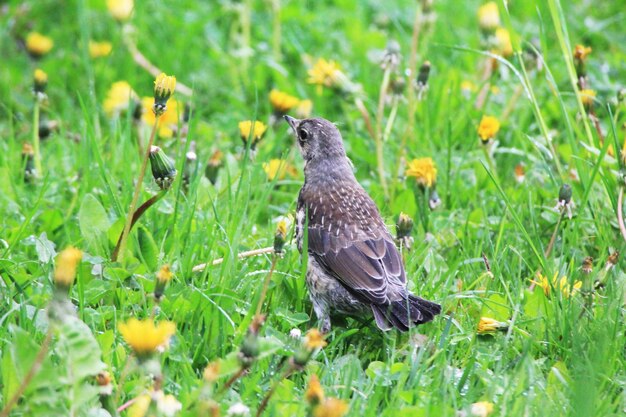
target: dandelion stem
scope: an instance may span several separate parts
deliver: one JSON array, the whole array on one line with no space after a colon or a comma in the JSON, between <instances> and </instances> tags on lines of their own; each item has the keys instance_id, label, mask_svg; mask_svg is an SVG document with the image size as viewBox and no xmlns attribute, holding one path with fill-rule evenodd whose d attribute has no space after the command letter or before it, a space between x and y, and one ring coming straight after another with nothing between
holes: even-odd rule
<instances>
[{"instance_id":1,"label":"dandelion stem","mask_svg":"<svg viewBox=\"0 0 626 417\"><path fill-rule=\"evenodd\" d=\"M273 246L267 247L238 253L238 259L242 259L253 256L270 253L274 252ZM192 268L192 272L200 272L207 268L207 266L215 266L221 264L226 258L218 258L209 263L198 264Z\"/></svg>"},{"instance_id":2,"label":"dandelion stem","mask_svg":"<svg viewBox=\"0 0 626 417\"><path fill-rule=\"evenodd\" d=\"M112 254L111 260L114 262L118 260L118 255L121 255L121 259L123 260L125 247L126 247L127 240L131 227L136 206L142 186L149 157L149 152L154 140L161 116L157 116L146 149L137 181L125 224L120 240L118 250Z\"/></svg>"},{"instance_id":3,"label":"dandelion stem","mask_svg":"<svg viewBox=\"0 0 626 417\"><path fill-rule=\"evenodd\" d=\"M372 125L370 116L361 98L359 97L355 97L355 105L361 114L366 126L366 128L373 140L376 140L376 135Z\"/></svg>"},{"instance_id":4,"label":"dandelion stem","mask_svg":"<svg viewBox=\"0 0 626 417\"><path fill-rule=\"evenodd\" d=\"M561 212L550 240L548 245L545 251L545 257L548 258L554 246L559 228L564 215L564 211L562 212Z\"/></svg>"},{"instance_id":5,"label":"dandelion stem","mask_svg":"<svg viewBox=\"0 0 626 417\"><path fill-rule=\"evenodd\" d=\"M34 160L36 175L42 176L42 170L40 148L39 126L40 116L40 107L39 98L35 97L33 116L33 140Z\"/></svg>"},{"instance_id":6,"label":"dandelion stem","mask_svg":"<svg viewBox=\"0 0 626 417\"><path fill-rule=\"evenodd\" d=\"M248 368L242 366L226 383L222 388L220 392L222 393L229 389L234 383L235 382L247 372Z\"/></svg>"},{"instance_id":7,"label":"dandelion stem","mask_svg":"<svg viewBox=\"0 0 626 417\"><path fill-rule=\"evenodd\" d=\"M625 241L626 241L626 225L624 224L623 213L623 205L624 187L620 187L620 192L619 190L617 209L618 223L621 234Z\"/></svg>"},{"instance_id":8,"label":"dandelion stem","mask_svg":"<svg viewBox=\"0 0 626 417\"><path fill-rule=\"evenodd\" d=\"M49 329L43 342L30 368L19 386L0 413L0 417L7 417L12 409L17 403L34 377L39 372L42 363L49 349L52 337L52 330Z\"/></svg>"}]
</instances>

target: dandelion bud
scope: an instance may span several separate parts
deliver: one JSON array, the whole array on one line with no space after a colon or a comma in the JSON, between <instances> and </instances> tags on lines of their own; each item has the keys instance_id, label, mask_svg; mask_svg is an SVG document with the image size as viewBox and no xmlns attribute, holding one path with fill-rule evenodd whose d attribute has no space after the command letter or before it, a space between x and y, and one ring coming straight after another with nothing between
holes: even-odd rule
<instances>
[{"instance_id":1,"label":"dandelion bud","mask_svg":"<svg viewBox=\"0 0 626 417\"><path fill-rule=\"evenodd\" d=\"M316 374L312 374L309 381L309 384L305 393L305 398L308 403L312 406L316 406L321 403L324 399L324 392L319 380Z\"/></svg>"},{"instance_id":2,"label":"dandelion bud","mask_svg":"<svg viewBox=\"0 0 626 417\"><path fill-rule=\"evenodd\" d=\"M240 349L238 357L240 363L243 368L249 368L259 355L260 349L258 339L259 331L265 320L265 316L261 315L256 315L248 330Z\"/></svg>"},{"instance_id":3,"label":"dandelion bud","mask_svg":"<svg viewBox=\"0 0 626 417\"><path fill-rule=\"evenodd\" d=\"M156 275L156 281L154 293L154 296L157 301L158 302L162 296L167 285L171 281L173 274L170 269L169 265L163 265Z\"/></svg>"},{"instance_id":4,"label":"dandelion bud","mask_svg":"<svg viewBox=\"0 0 626 417\"><path fill-rule=\"evenodd\" d=\"M430 75L431 65L430 61L425 61L421 66L418 73L417 80L417 84L419 88L426 88L426 87L428 83L429 75Z\"/></svg>"},{"instance_id":5,"label":"dandelion bud","mask_svg":"<svg viewBox=\"0 0 626 417\"><path fill-rule=\"evenodd\" d=\"M586 47L583 45L576 45L574 49L573 54L574 64L576 72L578 78L582 78L586 76L586 63L587 57L592 51L592 47Z\"/></svg>"},{"instance_id":6,"label":"dandelion bud","mask_svg":"<svg viewBox=\"0 0 626 417\"><path fill-rule=\"evenodd\" d=\"M37 175L34 162L34 151L32 146L28 143L24 143L22 149L22 163L24 167L24 181L27 183L31 183Z\"/></svg>"},{"instance_id":7,"label":"dandelion bud","mask_svg":"<svg viewBox=\"0 0 626 417\"><path fill-rule=\"evenodd\" d=\"M44 94L48 81L48 75L42 70L38 68L34 72L34 85L33 89L35 94Z\"/></svg>"},{"instance_id":8,"label":"dandelion bud","mask_svg":"<svg viewBox=\"0 0 626 417\"><path fill-rule=\"evenodd\" d=\"M396 225L396 233L397 239L402 239L410 236L414 225L412 218L408 215L402 212L401 212L398 218Z\"/></svg>"},{"instance_id":9,"label":"dandelion bud","mask_svg":"<svg viewBox=\"0 0 626 417\"><path fill-rule=\"evenodd\" d=\"M277 254L282 254L283 250L286 239L287 231L287 224L285 220L281 220L278 224L274 237L274 252Z\"/></svg>"},{"instance_id":10,"label":"dandelion bud","mask_svg":"<svg viewBox=\"0 0 626 417\"><path fill-rule=\"evenodd\" d=\"M159 74L154 83L154 100L153 111L156 116L160 116L166 111L167 107L167 102L173 93L175 89L176 83L176 78L173 76L168 76L164 73Z\"/></svg>"},{"instance_id":11,"label":"dandelion bud","mask_svg":"<svg viewBox=\"0 0 626 417\"><path fill-rule=\"evenodd\" d=\"M240 135L244 145L247 145L249 139L252 141L250 146L253 151L262 138L268 127L263 123L259 121L255 121L247 120L239 123L239 127Z\"/></svg>"},{"instance_id":12,"label":"dandelion bud","mask_svg":"<svg viewBox=\"0 0 626 417\"><path fill-rule=\"evenodd\" d=\"M607 257L607 262L605 268L607 271L611 269L617 265L619 258L619 251L615 251Z\"/></svg>"},{"instance_id":13,"label":"dandelion bud","mask_svg":"<svg viewBox=\"0 0 626 417\"><path fill-rule=\"evenodd\" d=\"M568 184L563 184L560 189L559 191L559 195L558 200L560 204L565 205L569 204L571 200L572 196L572 190L570 185Z\"/></svg>"},{"instance_id":14,"label":"dandelion bud","mask_svg":"<svg viewBox=\"0 0 626 417\"><path fill-rule=\"evenodd\" d=\"M158 146L151 146L149 157L153 176L156 182L163 191L169 189L175 178L177 173L173 160L166 155Z\"/></svg>"},{"instance_id":15,"label":"dandelion bud","mask_svg":"<svg viewBox=\"0 0 626 417\"><path fill-rule=\"evenodd\" d=\"M597 94L595 90L591 89L583 89L579 92L580 94L582 103L585 109L585 110L589 111L593 107L593 103L595 98Z\"/></svg>"},{"instance_id":16,"label":"dandelion bud","mask_svg":"<svg viewBox=\"0 0 626 417\"><path fill-rule=\"evenodd\" d=\"M592 272L593 268L593 257L589 256L587 256L583 261L582 268L582 272L586 274L590 274Z\"/></svg>"},{"instance_id":17,"label":"dandelion bud","mask_svg":"<svg viewBox=\"0 0 626 417\"><path fill-rule=\"evenodd\" d=\"M220 150L216 150L212 155L209 160L205 169L205 175L213 185L216 183L217 177L219 170L223 165L223 154Z\"/></svg>"},{"instance_id":18,"label":"dandelion bud","mask_svg":"<svg viewBox=\"0 0 626 417\"><path fill-rule=\"evenodd\" d=\"M46 139L54 132L58 130L59 126L59 122L56 120L49 120L45 112L41 112L38 129L38 134L40 139Z\"/></svg>"},{"instance_id":19,"label":"dandelion bud","mask_svg":"<svg viewBox=\"0 0 626 417\"><path fill-rule=\"evenodd\" d=\"M626 104L626 88L621 88L617 93L617 102L622 105Z\"/></svg>"},{"instance_id":20,"label":"dandelion bud","mask_svg":"<svg viewBox=\"0 0 626 417\"><path fill-rule=\"evenodd\" d=\"M66 289L70 287L76 277L77 267L82 258L82 252L74 247L69 247L60 252L57 258L54 273L54 281L57 287Z\"/></svg>"},{"instance_id":21,"label":"dandelion bud","mask_svg":"<svg viewBox=\"0 0 626 417\"><path fill-rule=\"evenodd\" d=\"M508 324L504 322L500 322L492 318L486 317L481 317L477 327L477 334L485 334L492 333L498 330L504 330L508 328Z\"/></svg>"},{"instance_id":22,"label":"dandelion bud","mask_svg":"<svg viewBox=\"0 0 626 417\"><path fill-rule=\"evenodd\" d=\"M196 171L197 165L197 155L195 151L195 142L191 142L189 150L186 154L186 158L184 167L183 178L183 184L188 187Z\"/></svg>"},{"instance_id":23,"label":"dandelion bud","mask_svg":"<svg viewBox=\"0 0 626 417\"><path fill-rule=\"evenodd\" d=\"M401 59L401 50L400 45L396 40L391 40L387 43L381 62L381 67L386 70L393 70L398 67Z\"/></svg>"}]
</instances>

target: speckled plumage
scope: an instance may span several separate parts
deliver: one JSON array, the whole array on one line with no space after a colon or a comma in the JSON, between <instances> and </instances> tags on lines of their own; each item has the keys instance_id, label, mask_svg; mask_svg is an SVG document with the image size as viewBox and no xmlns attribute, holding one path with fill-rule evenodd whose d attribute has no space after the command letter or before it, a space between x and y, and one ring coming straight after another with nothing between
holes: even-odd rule
<instances>
[{"instance_id":1,"label":"speckled plumage","mask_svg":"<svg viewBox=\"0 0 626 417\"><path fill-rule=\"evenodd\" d=\"M296 215L296 240L300 251L304 250L304 237L307 236L306 247L308 251L307 284L312 302L323 331L330 331L330 313L357 315L371 312L379 328L387 330L393 327L406 331L410 326L431 321L440 311L439 305L410 294L406 288L406 276L400 255L391 236L386 227L374 202L356 180L344 149L340 133L333 124L323 119L298 120L287 116L287 120L295 132L305 163L305 182L299 194Z\"/></svg>"}]
</instances>

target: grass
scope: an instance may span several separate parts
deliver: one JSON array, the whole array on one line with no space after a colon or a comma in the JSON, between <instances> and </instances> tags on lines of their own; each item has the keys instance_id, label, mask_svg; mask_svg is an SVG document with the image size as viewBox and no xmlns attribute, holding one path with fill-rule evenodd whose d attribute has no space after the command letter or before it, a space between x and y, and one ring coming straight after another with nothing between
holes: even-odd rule
<instances>
[{"instance_id":1,"label":"grass","mask_svg":"<svg viewBox=\"0 0 626 417\"><path fill-rule=\"evenodd\" d=\"M608 269L610 255L626 250L617 220L621 146L624 142L625 103L615 99L626 78L626 38L623 2L524 2L498 3L502 24L509 30L515 53L505 58L488 53L476 16L479 2L438 1L418 24L416 66L429 59L433 68L421 102L405 89L382 151L389 198L381 183L375 143L352 96L307 84L307 70L318 57L336 60L352 81L362 87L360 96L375 126L384 131L392 106L384 105L381 121L377 115L384 72L373 59L391 38L401 44L401 72L410 64L417 2L395 0L387 2L172 1L136 2L130 34L108 14L104 0L50 1L33 2L10 2L0 11L0 133L0 409L12 415L103 415L94 376L104 369L112 376L114 409L137 398L155 383L150 376L163 372L162 389L182 403L181 416L207 415L213 399L224 416L232 405L243 402L254 414L271 386L276 386L263 415L298 416L311 412L303 396L311 375L318 374L326 395L342 399L349 407L348 416L472 416L472 404L484 401L494 404L493 415L550 415L599 416L622 415L625 409L624 260ZM254 317L273 254L237 259L241 252L272 246L278 220L295 212L296 195L303 181L302 162L285 123L270 127L255 151L242 145L237 126L242 119L268 121L272 112L267 96L272 87L313 101L313 114L337 122L359 180L374 199L391 230L401 211L415 218L413 249L404 255L410 290L444 305L441 317L406 334L379 332L368 319L335 319L327 344L301 371L281 380L286 359L302 348L289 334L295 328L304 332L317 325L304 283L305 269L289 233L285 254L277 260L263 308L268 317L259 334L260 355L245 375L223 390L238 367L237 356ZM138 128L129 113L110 119L101 106L113 81L126 80L140 96L151 96L154 77L136 64L123 43L130 38L155 66L193 89L193 96L174 95L192 108L185 134L155 140L176 162L179 174L168 193L146 212L131 233L122 263L109 260L126 218L141 160L136 138L147 142L149 127ZM176 322L176 334L155 365L137 365L117 326L132 317L151 318ZM59 122L59 129L41 142L42 168L39 178L25 183L21 148L33 138L32 73L38 66L48 74L46 116ZM77 319L47 318L60 298L53 285L55 255L71 244L85 253L69 295ZM438 168L436 188L443 204L425 214L422 190L404 176L407 160L432 156ZM598 91L593 106L600 133L579 95L572 51L576 43L593 47L586 61L588 87ZM23 39L33 29L53 38L55 47L37 62L25 52ZM531 288L539 273L581 283L581 290L569 296L554 285L547 296L539 285ZM502 126L486 153L476 129L483 115L497 116ZM168 263L175 275L157 309L152 296L157 271ZM279 157L297 168L297 173L269 181L262 164ZM573 217L563 216L553 210L563 183L573 187ZM114 48L108 57L90 58L88 39L109 40ZM476 334L481 316L508 323L507 329L488 335ZM216 149L224 153L215 185L204 174L206 164ZM198 157L187 186L182 180L192 140ZM217 383L202 380L206 365L221 360ZM159 191L148 177L139 198L140 204ZM539 72L526 51L535 48L544 67ZM495 74L485 78L484 65L494 58L498 64ZM222 263L193 273L193 266L222 258ZM587 256L593 257L593 271L587 274L580 268ZM20 389L24 395L10 410L6 406ZM524 166L524 181L516 181L516 166Z\"/></svg>"}]
</instances>

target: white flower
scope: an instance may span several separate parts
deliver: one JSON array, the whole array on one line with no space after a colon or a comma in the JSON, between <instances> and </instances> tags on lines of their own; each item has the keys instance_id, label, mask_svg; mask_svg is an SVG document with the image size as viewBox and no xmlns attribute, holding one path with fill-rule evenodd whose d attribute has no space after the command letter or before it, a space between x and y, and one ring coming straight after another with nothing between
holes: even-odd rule
<instances>
[{"instance_id":1,"label":"white flower","mask_svg":"<svg viewBox=\"0 0 626 417\"><path fill-rule=\"evenodd\" d=\"M161 394L157 399L157 408L159 412L163 415L167 417L173 417L176 413L182 409L182 404L172 395L163 395L161 391Z\"/></svg>"},{"instance_id":2,"label":"white flower","mask_svg":"<svg viewBox=\"0 0 626 417\"><path fill-rule=\"evenodd\" d=\"M300 339L302 334L300 329L296 328L292 328L289 334L291 338L298 339Z\"/></svg>"},{"instance_id":3,"label":"white flower","mask_svg":"<svg viewBox=\"0 0 626 417\"><path fill-rule=\"evenodd\" d=\"M250 415L250 411L249 407L248 407L242 403L236 403L229 408L227 412L227 416L241 416L241 417Z\"/></svg>"}]
</instances>

